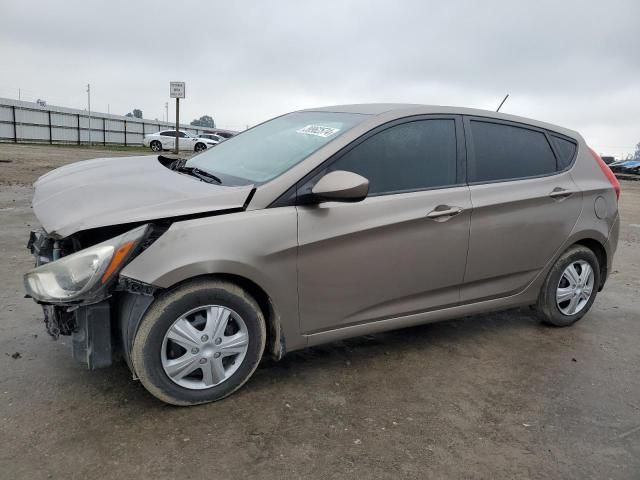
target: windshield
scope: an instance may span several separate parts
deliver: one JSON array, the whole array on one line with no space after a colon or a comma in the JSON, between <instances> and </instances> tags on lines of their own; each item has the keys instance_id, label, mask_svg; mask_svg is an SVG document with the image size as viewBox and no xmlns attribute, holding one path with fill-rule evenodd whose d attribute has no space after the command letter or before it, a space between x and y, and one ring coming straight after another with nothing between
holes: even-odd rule
<instances>
[{"instance_id":1,"label":"windshield","mask_svg":"<svg viewBox=\"0 0 640 480\"><path fill-rule=\"evenodd\" d=\"M319 112L297 112L282 116L266 122L229 139L189 160L186 166L211 172L224 180L228 177L248 183L263 183L280 175L323 146L364 120L365 115L349 113Z\"/></svg>"}]
</instances>

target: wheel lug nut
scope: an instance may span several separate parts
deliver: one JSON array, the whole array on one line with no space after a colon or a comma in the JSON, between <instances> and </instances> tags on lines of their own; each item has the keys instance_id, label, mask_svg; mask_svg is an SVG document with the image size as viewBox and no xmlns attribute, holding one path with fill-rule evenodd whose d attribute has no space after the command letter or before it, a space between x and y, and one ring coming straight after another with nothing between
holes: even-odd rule
<instances>
[{"instance_id":1,"label":"wheel lug nut","mask_svg":"<svg viewBox=\"0 0 640 480\"><path fill-rule=\"evenodd\" d=\"M206 342L208 339L209 338L208 335L202 335L201 340L202 342Z\"/></svg>"},{"instance_id":2,"label":"wheel lug nut","mask_svg":"<svg viewBox=\"0 0 640 480\"><path fill-rule=\"evenodd\" d=\"M199 349L194 347L193 349L192 347L191 353L193 354L197 354L199 351Z\"/></svg>"},{"instance_id":3,"label":"wheel lug nut","mask_svg":"<svg viewBox=\"0 0 640 480\"><path fill-rule=\"evenodd\" d=\"M215 344L218 345L222 342L222 339L220 338L216 338L215 340Z\"/></svg>"},{"instance_id":4,"label":"wheel lug nut","mask_svg":"<svg viewBox=\"0 0 640 480\"><path fill-rule=\"evenodd\" d=\"M205 358L201 358L199 361L200 364L202 364L206 363L206 359Z\"/></svg>"},{"instance_id":5,"label":"wheel lug nut","mask_svg":"<svg viewBox=\"0 0 640 480\"><path fill-rule=\"evenodd\" d=\"M219 358L221 354L219 353L221 352L217 352L215 353L214 354L214 358Z\"/></svg>"}]
</instances>

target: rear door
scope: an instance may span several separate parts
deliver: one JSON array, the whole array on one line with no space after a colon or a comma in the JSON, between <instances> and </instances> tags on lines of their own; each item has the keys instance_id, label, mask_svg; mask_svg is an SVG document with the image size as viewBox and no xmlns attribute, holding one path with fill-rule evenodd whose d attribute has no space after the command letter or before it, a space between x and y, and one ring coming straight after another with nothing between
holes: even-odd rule
<instances>
[{"instance_id":1,"label":"rear door","mask_svg":"<svg viewBox=\"0 0 640 480\"><path fill-rule=\"evenodd\" d=\"M335 170L352 171L370 179L369 197L358 203L325 202L318 205L298 207L298 268L300 320L303 333L311 333L366 322L412 314L458 303L460 284L463 278L467 253L470 211L469 189L464 183L464 150L461 118L429 116L400 121L380 127L356 142L301 186L299 191L305 191L327 172Z\"/></svg>"},{"instance_id":2,"label":"rear door","mask_svg":"<svg viewBox=\"0 0 640 480\"><path fill-rule=\"evenodd\" d=\"M466 116L464 121L468 156L468 177L473 210L471 225L468 258L461 298L463 302L506 296L520 291L530 283L570 235L581 210L581 194L568 171L571 165L556 158L561 156L552 144L550 135L543 130L516 123Z\"/></svg>"}]
</instances>

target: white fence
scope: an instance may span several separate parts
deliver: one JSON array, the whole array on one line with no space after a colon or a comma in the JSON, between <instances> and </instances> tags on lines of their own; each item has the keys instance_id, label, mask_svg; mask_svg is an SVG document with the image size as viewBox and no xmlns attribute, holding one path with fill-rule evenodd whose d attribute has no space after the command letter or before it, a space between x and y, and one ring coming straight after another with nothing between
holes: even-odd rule
<instances>
[{"instance_id":1,"label":"white fence","mask_svg":"<svg viewBox=\"0 0 640 480\"><path fill-rule=\"evenodd\" d=\"M35 103L10 99L0 98L0 142L66 144L88 144L88 143L108 145L142 145L144 135L166 129L175 129L175 123L129 117L97 112L91 112L90 118L87 111L47 105L43 107ZM205 132L226 131L221 129L204 128L181 124L179 128L197 135Z\"/></svg>"}]
</instances>

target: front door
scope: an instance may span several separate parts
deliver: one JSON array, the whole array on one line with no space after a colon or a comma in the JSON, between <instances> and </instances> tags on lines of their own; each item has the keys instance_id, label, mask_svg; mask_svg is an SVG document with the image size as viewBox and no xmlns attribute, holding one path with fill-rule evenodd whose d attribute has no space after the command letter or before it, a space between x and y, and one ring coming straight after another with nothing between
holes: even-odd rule
<instances>
[{"instance_id":1,"label":"front door","mask_svg":"<svg viewBox=\"0 0 640 480\"><path fill-rule=\"evenodd\" d=\"M364 137L317 175L309 183L317 181L322 174L334 170L352 171L370 179L369 197L358 203L325 202L319 205L298 207L298 271L300 319L302 332L307 334L355 324L417 313L458 303L460 286L465 270L471 208L468 186L464 185L459 167L463 151L455 133L461 134L461 122L454 117L422 117L417 120L399 122L379 128Z\"/></svg>"}]
</instances>

